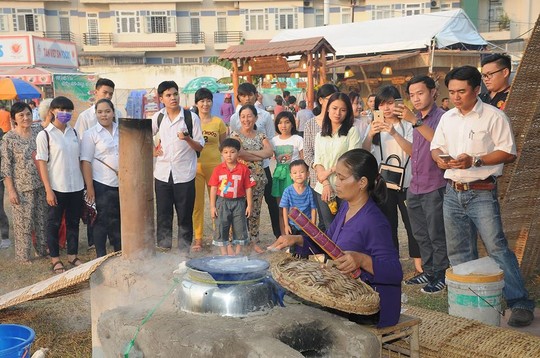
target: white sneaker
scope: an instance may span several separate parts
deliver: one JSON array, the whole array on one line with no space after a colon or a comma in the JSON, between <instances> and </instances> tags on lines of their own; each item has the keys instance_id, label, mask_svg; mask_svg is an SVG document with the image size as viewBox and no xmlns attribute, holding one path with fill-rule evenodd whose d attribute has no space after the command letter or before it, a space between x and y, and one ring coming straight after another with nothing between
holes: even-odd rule
<instances>
[{"instance_id":1,"label":"white sneaker","mask_svg":"<svg viewBox=\"0 0 540 358\"><path fill-rule=\"evenodd\" d=\"M2 239L0 242L0 249L6 249L10 247L11 245L11 240L7 239Z\"/></svg>"}]
</instances>

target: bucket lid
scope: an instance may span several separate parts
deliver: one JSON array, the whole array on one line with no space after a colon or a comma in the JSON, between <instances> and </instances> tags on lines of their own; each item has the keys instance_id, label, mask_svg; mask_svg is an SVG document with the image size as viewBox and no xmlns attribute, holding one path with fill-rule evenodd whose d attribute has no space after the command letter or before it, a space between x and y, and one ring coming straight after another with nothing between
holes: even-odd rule
<instances>
[{"instance_id":1,"label":"bucket lid","mask_svg":"<svg viewBox=\"0 0 540 358\"><path fill-rule=\"evenodd\" d=\"M496 274L488 275L475 274L461 275L454 274L452 268L448 268L446 271L446 278L456 282L467 283L485 283L498 282L504 280L504 275L503 271Z\"/></svg>"}]
</instances>

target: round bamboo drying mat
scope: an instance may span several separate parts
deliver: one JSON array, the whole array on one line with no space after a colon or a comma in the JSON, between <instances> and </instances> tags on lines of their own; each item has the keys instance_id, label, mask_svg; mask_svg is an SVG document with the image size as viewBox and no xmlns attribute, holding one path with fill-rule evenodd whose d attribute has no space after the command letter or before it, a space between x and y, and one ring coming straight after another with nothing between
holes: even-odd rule
<instances>
[{"instance_id":1,"label":"round bamboo drying mat","mask_svg":"<svg viewBox=\"0 0 540 358\"><path fill-rule=\"evenodd\" d=\"M316 262L304 260L298 260L291 257L285 257L284 259L271 262L270 268L274 279L285 288L301 298L314 303L341 311L356 314L369 315L379 312L379 295L367 284L362 281L343 274L334 267L329 267Z\"/></svg>"}]
</instances>

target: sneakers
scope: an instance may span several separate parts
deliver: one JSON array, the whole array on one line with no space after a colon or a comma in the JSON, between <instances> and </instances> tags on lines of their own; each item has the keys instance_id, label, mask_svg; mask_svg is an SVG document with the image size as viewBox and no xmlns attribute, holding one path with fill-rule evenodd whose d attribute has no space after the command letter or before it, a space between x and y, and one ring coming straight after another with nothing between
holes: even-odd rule
<instances>
[{"instance_id":1,"label":"sneakers","mask_svg":"<svg viewBox=\"0 0 540 358\"><path fill-rule=\"evenodd\" d=\"M529 326L532 322L534 318L534 313L531 311L526 309L520 308L512 308L510 317L508 321L508 325L514 327L522 327Z\"/></svg>"},{"instance_id":2,"label":"sneakers","mask_svg":"<svg viewBox=\"0 0 540 358\"><path fill-rule=\"evenodd\" d=\"M428 275L424 273L421 273L417 275L408 280L404 281L405 285L413 285L428 284L430 281L430 279Z\"/></svg>"},{"instance_id":3,"label":"sneakers","mask_svg":"<svg viewBox=\"0 0 540 358\"><path fill-rule=\"evenodd\" d=\"M433 281L429 282L426 286L421 289L421 292L429 294L434 294L438 293L443 292L446 287L445 280L443 279L434 279Z\"/></svg>"},{"instance_id":4,"label":"sneakers","mask_svg":"<svg viewBox=\"0 0 540 358\"><path fill-rule=\"evenodd\" d=\"M11 244L11 240L9 239L1 239L0 242L0 249L5 249L9 248Z\"/></svg>"}]
</instances>

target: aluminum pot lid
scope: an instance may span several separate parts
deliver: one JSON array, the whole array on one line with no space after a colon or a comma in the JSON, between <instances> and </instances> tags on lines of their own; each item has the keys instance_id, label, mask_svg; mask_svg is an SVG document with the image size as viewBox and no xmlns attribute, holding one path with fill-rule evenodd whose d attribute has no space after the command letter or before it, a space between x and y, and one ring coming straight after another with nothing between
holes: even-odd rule
<instances>
[{"instance_id":1,"label":"aluminum pot lid","mask_svg":"<svg viewBox=\"0 0 540 358\"><path fill-rule=\"evenodd\" d=\"M187 267L197 270L207 272L211 274L238 274L255 273L267 270L269 268L269 264L266 260L248 258L247 256L214 256L210 257L204 257L192 259L186 263Z\"/></svg>"}]
</instances>

